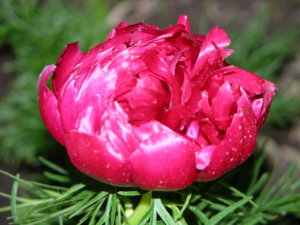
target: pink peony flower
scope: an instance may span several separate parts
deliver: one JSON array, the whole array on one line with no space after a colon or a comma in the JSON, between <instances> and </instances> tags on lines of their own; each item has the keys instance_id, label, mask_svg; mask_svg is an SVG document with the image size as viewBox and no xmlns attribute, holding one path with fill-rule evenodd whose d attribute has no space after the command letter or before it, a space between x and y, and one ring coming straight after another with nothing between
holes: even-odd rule
<instances>
[{"instance_id":1,"label":"pink peony flower","mask_svg":"<svg viewBox=\"0 0 300 225\"><path fill-rule=\"evenodd\" d=\"M123 22L112 31L105 42L95 47L85 54L80 51L76 43L67 45L56 65L46 66L40 76L38 85L40 110L43 121L50 132L65 147L72 162L80 171L100 181L121 186L138 186L144 189L172 190L185 188L195 181L207 181L215 179L239 165L249 157L255 147L257 133L266 119L276 86L252 73L228 64L223 60L234 51L225 49L231 43L225 31L215 27L206 35L192 35L187 16L179 16L177 25L161 30L155 26L143 23L128 25ZM45 85L52 73L52 91Z\"/></svg>"}]
</instances>

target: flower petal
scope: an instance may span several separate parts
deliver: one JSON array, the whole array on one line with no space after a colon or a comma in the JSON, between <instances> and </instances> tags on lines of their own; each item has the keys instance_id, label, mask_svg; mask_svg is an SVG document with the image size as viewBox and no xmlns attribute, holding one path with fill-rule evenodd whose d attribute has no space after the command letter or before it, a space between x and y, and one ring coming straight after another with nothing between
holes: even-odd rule
<instances>
[{"instance_id":1,"label":"flower petal","mask_svg":"<svg viewBox=\"0 0 300 225\"><path fill-rule=\"evenodd\" d=\"M176 23L181 24L185 26L185 30L189 33L191 33L191 30L189 22L187 15L180 15L178 18L178 22Z\"/></svg>"},{"instance_id":2,"label":"flower petal","mask_svg":"<svg viewBox=\"0 0 300 225\"><path fill-rule=\"evenodd\" d=\"M47 128L51 134L60 144L64 145L64 134L60 120L60 117L57 104L57 100L52 91L50 91L46 85L49 78L54 71L55 71L56 67L55 65L49 65L51 66L46 66L41 73L39 77L38 85L39 105L39 107L42 119Z\"/></svg>"},{"instance_id":3,"label":"flower petal","mask_svg":"<svg viewBox=\"0 0 300 225\"><path fill-rule=\"evenodd\" d=\"M135 136L133 128L128 122L128 118L126 114L118 103L113 104L115 105L107 105L107 110L103 116L102 120L101 135L111 142L113 146L119 149L122 149L123 153L130 154L135 150L139 143Z\"/></svg>"},{"instance_id":4,"label":"flower petal","mask_svg":"<svg viewBox=\"0 0 300 225\"><path fill-rule=\"evenodd\" d=\"M196 167L198 170L202 170L206 168L210 163L211 158L212 154L216 147L214 145L210 145L200 150L202 151L196 152L195 158L196 156Z\"/></svg>"},{"instance_id":5,"label":"flower petal","mask_svg":"<svg viewBox=\"0 0 300 225\"><path fill-rule=\"evenodd\" d=\"M251 154L254 149L256 142L256 123L254 114L246 93L242 90L242 96L238 102L238 111L234 116L230 127L227 129L225 137L215 148L212 152L210 163L206 168L198 173L197 178L198 181L205 181L212 180L217 178L223 174L234 168L246 160Z\"/></svg>"},{"instance_id":6,"label":"flower petal","mask_svg":"<svg viewBox=\"0 0 300 225\"><path fill-rule=\"evenodd\" d=\"M275 94L275 92L277 89L276 85L273 83L266 80L265 79L262 86L264 94L263 95L263 102L264 100L263 106L261 112L261 118L257 125L258 129L259 131L261 127L262 126L266 119L270 108L271 102Z\"/></svg>"},{"instance_id":7,"label":"flower petal","mask_svg":"<svg viewBox=\"0 0 300 225\"><path fill-rule=\"evenodd\" d=\"M228 82L224 82L224 83L220 88L217 94L213 100L212 101L212 107L214 118L214 119L218 120L219 119L223 119L228 117L230 113L232 106L234 102L234 99L230 84Z\"/></svg>"},{"instance_id":8,"label":"flower petal","mask_svg":"<svg viewBox=\"0 0 300 225\"><path fill-rule=\"evenodd\" d=\"M87 102L91 100L95 96L99 95L99 104L95 105L95 107L99 107L98 111L100 114L98 115L100 118L105 109L104 103L112 94L114 90L117 77L117 75L113 69L105 73L98 63L96 63L84 74L80 74L70 81L66 86L64 92L60 101L59 102L59 108L62 120L62 124L65 131L65 133L75 128L76 121L79 114L80 113L85 110Z\"/></svg>"},{"instance_id":9,"label":"flower petal","mask_svg":"<svg viewBox=\"0 0 300 225\"><path fill-rule=\"evenodd\" d=\"M163 189L173 190L185 188L192 183L195 178L196 173L194 148L196 147L194 143L170 130L166 128L162 128L162 124L160 128L164 130L155 134L154 131L149 138L143 141L135 152L131 155L130 160L132 171L132 176L133 182L142 188L147 189ZM153 126L157 126L156 122L152 122Z\"/></svg>"},{"instance_id":10,"label":"flower petal","mask_svg":"<svg viewBox=\"0 0 300 225\"><path fill-rule=\"evenodd\" d=\"M237 84L242 87L250 93L250 94L255 95L259 95L263 93L262 85L264 82L264 80L255 74L252 73L236 67L234 66L228 66L218 71L222 71L224 75L224 80L229 82L231 84Z\"/></svg>"},{"instance_id":11,"label":"flower petal","mask_svg":"<svg viewBox=\"0 0 300 225\"><path fill-rule=\"evenodd\" d=\"M131 185L132 184L128 167L127 162L127 158L128 156L123 153L122 149L117 149L108 141L101 136L91 135L80 133L76 131L72 131L67 134L66 139L66 144L68 153L71 160L75 167L85 174L103 182L123 186Z\"/></svg>"},{"instance_id":12,"label":"flower petal","mask_svg":"<svg viewBox=\"0 0 300 225\"><path fill-rule=\"evenodd\" d=\"M72 43L67 45L64 49L60 57L57 62L57 67L54 74L52 82L53 84L53 89L56 96L57 97L58 97L60 92L61 92L63 87L71 74L71 73L76 65L83 56L83 55L79 48L78 47L78 43L76 42L77 43Z\"/></svg>"},{"instance_id":13,"label":"flower petal","mask_svg":"<svg viewBox=\"0 0 300 225\"><path fill-rule=\"evenodd\" d=\"M210 30L203 42L201 49L195 64L192 71L192 76L193 76L203 68L212 53L216 52L219 48L221 51L221 56L222 54L222 50L228 46L229 46L230 42L231 42L225 31L216 27L215 27L211 30ZM223 54L224 57L227 54Z\"/></svg>"},{"instance_id":14,"label":"flower petal","mask_svg":"<svg viewBox=\"0 0 300 225\"><path fill-rule=\"evenodd\" d=\"M91 98L85 102L84 106L82 106L82 111L78 113L78 115L76 119L75 128L79 132L93 135L94 134L100 134L100 127L102 122L101 121L104 111L101 106L102 106L101 97L98 95L96 95Z\"/></svg>"},{"instance_id":15,"label":"flower petal","mask_svg":"<svg viewBox=\"0 0 300 225\"><path fill-rule=\"evenodd\" d=\"M160 55L154 50L146 50L142 56L142 60L143 59L145 64L151 72L157 76L157 78L158 78L164 81L168 84L170 90L171 96L171 101L173 105L177 105L180 104L180 98L181 100L180 92L181 94L180 87L174 75L175 74L172 74L168 65Z\"/></svg>"}]
</instances>

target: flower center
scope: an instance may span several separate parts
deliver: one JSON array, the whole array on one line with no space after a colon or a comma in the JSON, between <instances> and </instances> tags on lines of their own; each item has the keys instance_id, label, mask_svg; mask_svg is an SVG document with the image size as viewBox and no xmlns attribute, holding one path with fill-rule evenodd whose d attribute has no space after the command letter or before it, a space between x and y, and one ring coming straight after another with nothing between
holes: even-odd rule
<instances>
[{"instance_id":1,"label":"flower center","mask_svg":"<svg viewBox=\"0 0 300 225\"><path fill-rule=\"evenodd\" d=\"M132 77L124 82L123 81L121 86L120 84L115 93L115 100L120 104L123 109L128 115L129 121L133 125L138 125L152 120L156 120L160 121L164 114L167 106L168 106L170 99L168 91L160 80L154 77L147 74L149 72L141 72L138 76Z\"/></svg>"}]
</instances>

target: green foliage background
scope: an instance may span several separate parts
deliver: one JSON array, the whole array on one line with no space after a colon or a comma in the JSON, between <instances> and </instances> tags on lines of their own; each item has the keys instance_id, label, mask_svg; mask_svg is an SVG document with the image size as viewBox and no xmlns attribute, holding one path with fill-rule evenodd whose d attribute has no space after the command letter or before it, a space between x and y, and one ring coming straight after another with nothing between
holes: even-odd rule
<instances>
[{"instance_id":1,"label":"green foliage background","mask_svg":"<svg viewBox=\"0 0 300 225\"><path fill-rule=\"evenodd\" d=\"M2 46L7 45L10 47L15 60L4 65L1 69L1 73L10 71L18 75L12 85L12 89L1 102L0 109L0 139L1 147L0 156L3 161L17 164L24 161L30 164L37 164L37 156L41 151L47 154L48 150L52 150L59 147L50 135L49 135L41 121L37 104L37 92L36 87L38 76L45 65L54 64L66 44L78 41L82 51L86 51L98 43L104 41L108 31L105 25L105 20L107 13L107 7L105 1L88 1L83 6L66 4L62 1L56 0L42 4L35 0L28 0L16 2L11 0L1 0L0 23L2 25L0 31L0 43Z\"/></svg>"}]
</instances>

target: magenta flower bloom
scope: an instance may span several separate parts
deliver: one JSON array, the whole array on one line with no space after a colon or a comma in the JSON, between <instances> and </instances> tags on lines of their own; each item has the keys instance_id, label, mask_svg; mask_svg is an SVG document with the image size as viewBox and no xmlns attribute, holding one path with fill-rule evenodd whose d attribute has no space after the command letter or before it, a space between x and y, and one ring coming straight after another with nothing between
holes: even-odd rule
<instances>
[{"instance_id":1,"label":"magenta flower bloom","mask_svg":"<svg viewBox=\"0 0 300 225\"><path fill-rule=\"evenodd\" d=\"M76 43L67 45L56 65L46 66L40 76L38 87L40 111L43 121L50 132L65 147L72 162L80 171L100 181L120 186L136 186L146 189L173 190L185 188L195 181L207 181L215 179L239 165L249 157L255 147L257 133L266 119L276 86L252 73L228 64L223 60L234 51L225 49L231 43L225 31L215 27L206 35L192 35L187 17L180 15L177 25L162 30L152 25L142 23L128 25L123 22L112 31L105 42L95 47L85 54L80 51ZM53 72L52 91L45 85Z\"/></svg>"}]
</instances>

